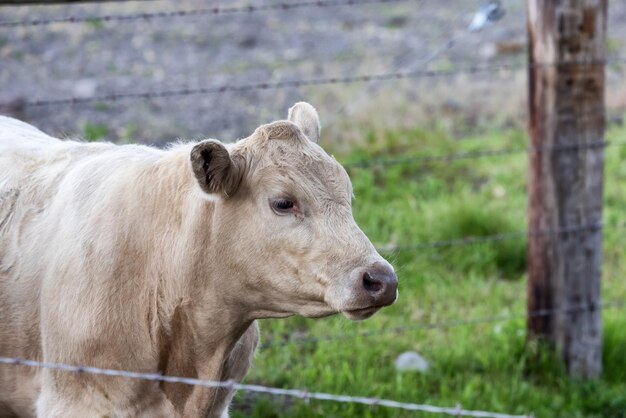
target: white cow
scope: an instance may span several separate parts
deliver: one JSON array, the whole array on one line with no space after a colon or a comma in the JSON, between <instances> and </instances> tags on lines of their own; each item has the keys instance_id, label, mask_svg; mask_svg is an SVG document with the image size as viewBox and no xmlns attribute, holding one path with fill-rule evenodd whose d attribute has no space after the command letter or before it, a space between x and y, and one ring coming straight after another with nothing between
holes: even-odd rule
<instances>
[{"instance_id":1,"label":"white cow","mask_svg":"<svg viewBox=\"0 0 626 418\"><path fill-rule=\"evenodd\" d=\"M0 355L62 363L208 379L241 381L249 367L258 339L257 319L297 315L320 317L342 312L352 320L364 319L397 299L397 278L391 266L380 256L353 220L351 209L352 187L345 170L318 146L319 122L315 109L304 102L292 107L288 119L261 126L249 137L229 146L213 140L175 145L165 151L145 146L61 141L17 120L0 116ZM0 416L77 418L94 417L228 417L227 408L234 393L229 390L0 365Z\"/></svg>"}]
</instances>

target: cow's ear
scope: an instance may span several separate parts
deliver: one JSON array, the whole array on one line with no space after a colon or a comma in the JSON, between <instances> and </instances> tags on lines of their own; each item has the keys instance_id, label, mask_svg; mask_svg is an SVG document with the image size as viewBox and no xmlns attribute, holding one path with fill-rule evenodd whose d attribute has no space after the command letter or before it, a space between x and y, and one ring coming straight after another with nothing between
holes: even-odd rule
<instances>
[{"instance_id":1,"label":"cow's ear","mask_svg":"<svg viewBox=\"0 0 626 418\"><path fill-rule=\"evenodd\" d=\"M307 102L298 102L288 110L288 120L296 124L309 139L315 143L319 142L321 128L318 114L315 108Z\"/></svg>"},{"instance_id":2,"label":"cow's ear","mask_svg":"<svg viewBox=\"0 0 626 418\"><path fill-rule=\"evenodd\" d=\"M195 145L190 153L191 168L202 190L210 194L220 194L227 198L234 195L238 188L242 178L244 170L240 161L233 159L224 145L218 141L214 140L204 140Z\"/></svg>"}]
</instances>

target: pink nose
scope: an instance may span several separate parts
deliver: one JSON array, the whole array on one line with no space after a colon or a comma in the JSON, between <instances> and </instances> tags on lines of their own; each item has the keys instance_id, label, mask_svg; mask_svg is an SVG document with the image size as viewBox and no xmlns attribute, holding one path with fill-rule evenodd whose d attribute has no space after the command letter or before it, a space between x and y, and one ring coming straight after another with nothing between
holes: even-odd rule
<instances>
[{"instance_id":1,"label":"pink nose","mask_svg":"<svg viewBox=\"0 0 626 418\"><path fill-rule=\"evenodd\" d=\"M361 281L363 288L376 306L383 306L392 304L396 298L398 281L395 273L389 266L378 266L374 268L367 269L361 272Z\"/></svg>"}]
</instances>

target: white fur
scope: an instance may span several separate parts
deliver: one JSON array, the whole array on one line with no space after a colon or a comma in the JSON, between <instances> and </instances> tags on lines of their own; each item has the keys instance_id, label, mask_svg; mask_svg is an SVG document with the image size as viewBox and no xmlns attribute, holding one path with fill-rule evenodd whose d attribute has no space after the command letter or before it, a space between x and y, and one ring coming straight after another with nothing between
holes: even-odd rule
<instances>
[{"instance_id":1,"label":"white fur","mask_svg":"<svg viewBox=\"0 0 626 418\"><path fill-rule=\"evenodd\" d=\"M258 128L254 135L227 148L245 173L236 195L227 197L203 193L189 165L192 144L179 144L166 151L138 145L93 144L55 139L22 122L0 116L0 353L5 356L117 369L220 380L241 381L249 367L258 341L256 319L297 314L314 317L363 308L367 303L354 276L356 267L386 264L353 221L350 205L352 189L345 171L319 147L303 137L296 123L278 122ZM43 417L226 417L233 391L17 367L0 365L0 416ZM304 213L296 216L277 216L267 204L277 191L297 194ZM301 105L310 123L314 119L308 107Z\"/></svg>"}]
</instances>

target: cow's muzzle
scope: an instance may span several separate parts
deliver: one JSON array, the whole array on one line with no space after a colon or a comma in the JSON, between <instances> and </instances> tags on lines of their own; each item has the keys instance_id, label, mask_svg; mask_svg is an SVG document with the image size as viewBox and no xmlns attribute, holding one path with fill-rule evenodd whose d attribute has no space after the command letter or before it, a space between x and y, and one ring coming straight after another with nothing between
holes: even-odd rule
<instances>
[{"instance_id":1,"label":"cow's muzzle","mask_svg":"<svg viewBox=\"0 0 626 418\"><path fill-rule=\"evenodd\" d=\"M357 269L351 274L353 286L353 301L350 305L355 307L344 310L345 315L350 319L356 320L365 319L371 316L381 308L393 304L397 298L397 293L398 281L397 276L391 266L384 264L377 264L369 268L363 269Z\"/></svg>"}]
</instances>

